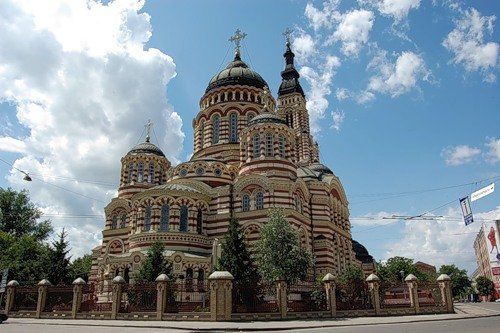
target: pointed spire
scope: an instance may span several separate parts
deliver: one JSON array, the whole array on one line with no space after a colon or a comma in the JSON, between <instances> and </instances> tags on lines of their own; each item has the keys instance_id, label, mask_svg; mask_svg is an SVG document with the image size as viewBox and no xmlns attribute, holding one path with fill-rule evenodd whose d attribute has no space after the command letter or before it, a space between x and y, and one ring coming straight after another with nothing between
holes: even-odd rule
<instances>
[{"instance_id":1,"label":"pointed spire","mask_svg":"<svg viewBox=\"0 0 500 333\"><path fill-rule=\"evenodd\" d=\"M279 88L278 92L278 96L296 92L300 93L304 98L305 96L303 90L299 82L300 75L294 66L294 60L295 54L292 52L290 40L292 32L291 28L286 28L282 34L285 38L286 44L285 43L286 49L283 55L285 59L285 69L281 72L282 82Z\"/></svg>"},{"instance_id":2,"label":"pointed spire","mask_svg":"<svg viewBox=\"0 0 500 333\"><path fill-rule=\"evenodd\" d=\"M152 123L150 119L148 119L148 123L144 126L146 129L146 140L144 141L149 142L150 142L150 136L153 123Z\"/></svg>"}]
</instances>

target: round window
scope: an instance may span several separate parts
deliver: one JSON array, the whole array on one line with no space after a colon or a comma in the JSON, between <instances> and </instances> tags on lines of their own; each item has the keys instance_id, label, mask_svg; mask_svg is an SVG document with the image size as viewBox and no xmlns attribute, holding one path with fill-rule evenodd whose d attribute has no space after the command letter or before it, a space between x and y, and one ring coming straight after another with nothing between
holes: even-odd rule
<instances>
[{"instance_id":1,"label":"round window","mask_svg":"<svg viewBox=\"0 0 500 333\"><path fill-rule=\"evenodd\" d=\"M187 175L188 172L187 169L181 169L179 173L179 175L183 177Z\"/></svg>"},{"instance_id":2,"label":"round window","mask_svg":"<svg viewBox=\"0 0 500 333\"><path fill-rule=\"evenodd\" d=\"M214 170L214 174L217 176L221 176L222 174L222 170L218 168Z\"/></svg>"},{"instance_id":3,"label":"round window","mask_svg":"<svg viewBox=\"0 0 500 333\"><path fill-rule=\"evenodd\" d=\"M205 170L201 167L200 167L196 169L196 175L200 176L204 174L205 172Z\"/></svg>"}]
</instances>

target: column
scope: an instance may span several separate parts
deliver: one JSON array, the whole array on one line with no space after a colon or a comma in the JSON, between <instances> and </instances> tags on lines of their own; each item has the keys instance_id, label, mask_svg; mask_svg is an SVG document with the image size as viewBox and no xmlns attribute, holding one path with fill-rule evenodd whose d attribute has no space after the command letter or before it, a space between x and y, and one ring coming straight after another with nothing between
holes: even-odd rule
<instances>
[{"instance_id":1,"label":"column","mask_svg":"<svg viewBox=\"0 0 500 333\"><path fill-rule=\"evenodd\" d=\"M409 291L410 297L411 305L415 310L415 314L417 314L420 312L419 309L418 293L417 286L417 279L415 275L411 274L410 274L405 278L405 282L407 283Z\"/></svg>"},{"instance_id":2,"label":"column","mask_svg":"<svg viewBox=\"0 0 500 333\"><path fill-rule=\"evenodd\" d=\"M329 273L327 273L322 280L323 283L325 288L327 304L327 307L330 312L331 317L336 317L336 291L335 278L333 274Z\"/></svg>"},{"instance_id":3,"label":"column","mask_svg":"<svg viewBox=\"0 0 500 333\"><path fill-rule=\"evenodd\" d=\"M157 288L157 308L156 312L158 320L162 320L163 313L165 312L167 304L167 290L169 279L167 275L165 274L161 274L156 278Z\"/></svg>"},{"instance_id":4,"label":"column","mask_svg":"<svg viewBox=\"0 0 500 333\"><path fill-rule=\"evenodd\" d=\"M451 279L448 275L444 274L442 274L438 277L437 281L440 288L442 300L442 302L445 306L446 307L446 311L450 313L454 313L453 300L452 296L451 283Z\"/></svg>"},{"instance_id":5,"label":"column","mask_svg":"<svg viewBox=\"0 0 500 333\"><path fill-rule=\"evenodd\" d=\"M285 281L283 280L277 280L276 282L277 294L277 299L279 310L281 317L282 318L286 318L287 312L287 285Z\"/></svg>"},{"instance_id":6,"label":"column","mask_svg":"<svg viewBox=\"0 0 500 333\"><path fill-rule=\"evenodd\" d=\"M208 278L210 285L210 303L211 321L228 321L231 319L232 307L232 281L234 278L228 271L214 271Z\"/></svg>"},{"instance_id":7,"label":"column","mask_svg":"<svg viewBox=\"0 0 500 333\"><path fill-rule=\"evenodd\" d=\"M73 281L73 293L72 314L72 318L76 318L77 314L80 310L82 299L82 291L83 287L86 283L82 278L78 278Z\"/></svg>"},{"instance_id":8,"label":"column","mask_svg":"<svg viewBox=\"0 0 500 333\"><path fill-rule=\"evenodd\" d=\"M373 307L377 316L380 315L380 293L379 295L380 280L378 276L372 273L367 277L366 281L368 284L369 290L371 294L371 296Z\"/></svg>"},{"instance_id":9,"label":"column","mask_svg":"<svg viewBox=\"0 0 500 333\"><path fill-rule=\"evenodd\" d=\"M45 310L45 307L47 292L48 287L51 286L51 282L46 279L42 279L38 284L38 297L36 314L36 318L40 318L41 317L41 313Z\"/></svg>"},{"instance_id":10,"label":"column","mask_svg":"<svg viewBox=\"0 0 500 333\"><path fill-rule=\"evenodd\" d=\"M116 319L117 315L119 312L121 304L122 294L122 287L125 283L125 281L122 276L118 275L112 281L113 287L112 302L112 306L111 319Z\"/></svg>"},{"instance_id":11,"label":"column","mask_svg":"<svg viewBox=\"0 0 500 333\"><path fill-rule=\"evenodd\" d=\"M16 280L12 280L7 283L6 303L5 304L5 314L8 315L12 309L14 304L15 291L19 284Z\"/></svg>"}]
</instances>

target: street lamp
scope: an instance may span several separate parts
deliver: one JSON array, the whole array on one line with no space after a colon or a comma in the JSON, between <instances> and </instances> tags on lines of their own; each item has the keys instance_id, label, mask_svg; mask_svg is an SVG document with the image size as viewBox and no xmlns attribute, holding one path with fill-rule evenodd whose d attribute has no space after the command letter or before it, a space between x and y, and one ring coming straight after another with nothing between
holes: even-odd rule
<instances>
[{"instance_id":1,"label":"street lamp","mask_svg":"<svg viewBox=\"0 0 500 333\"><path fill-rule=\"evenodd\" d=\"M404 272L405 274L404 270L401 270L400 273L402 281L403 291L403 293L405 301L406 301L406 289L404 285Z\"/></svg>"}]
</instances>

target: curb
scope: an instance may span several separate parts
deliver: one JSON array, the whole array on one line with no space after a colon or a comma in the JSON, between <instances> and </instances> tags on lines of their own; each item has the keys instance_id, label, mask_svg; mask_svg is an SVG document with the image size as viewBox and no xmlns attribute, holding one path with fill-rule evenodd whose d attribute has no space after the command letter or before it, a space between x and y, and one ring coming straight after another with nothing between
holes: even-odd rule
<instances>
[{"instance_id":1,"label":"curb","mask_svg":"<svg viewBox=\"0 0 500 333\"><path fill-rule=\"evenodd\" d=\"M171 325L167 326L153 325L127 324L120 325L106 324L97 324L87 323L83 319L81 323L66 323L58 322L54 323L46 322L39 323L33 322L28 322L23 324L33 325L38 324L45 325L68 326L108 327L140 328L161 329L171 329L195 332L222 331L227 332L272 331L303 330L310 329L357 326L368 326L418 323L423 322L462 320L495 317L500 317L500 312L499 314L467 316L468 317L448 318L429 318L406 321L402 320L390 322L378 323L364 323L344 324L340 323L320 325L298 326L293 326L269 328L234 327L221 327L199 328L191 328L175 326ZM18 323L21 324L22 322L11 321L12 324ZM9 324L9 322L5 322L5 324Z\"/></svg>"}]
</instances>

